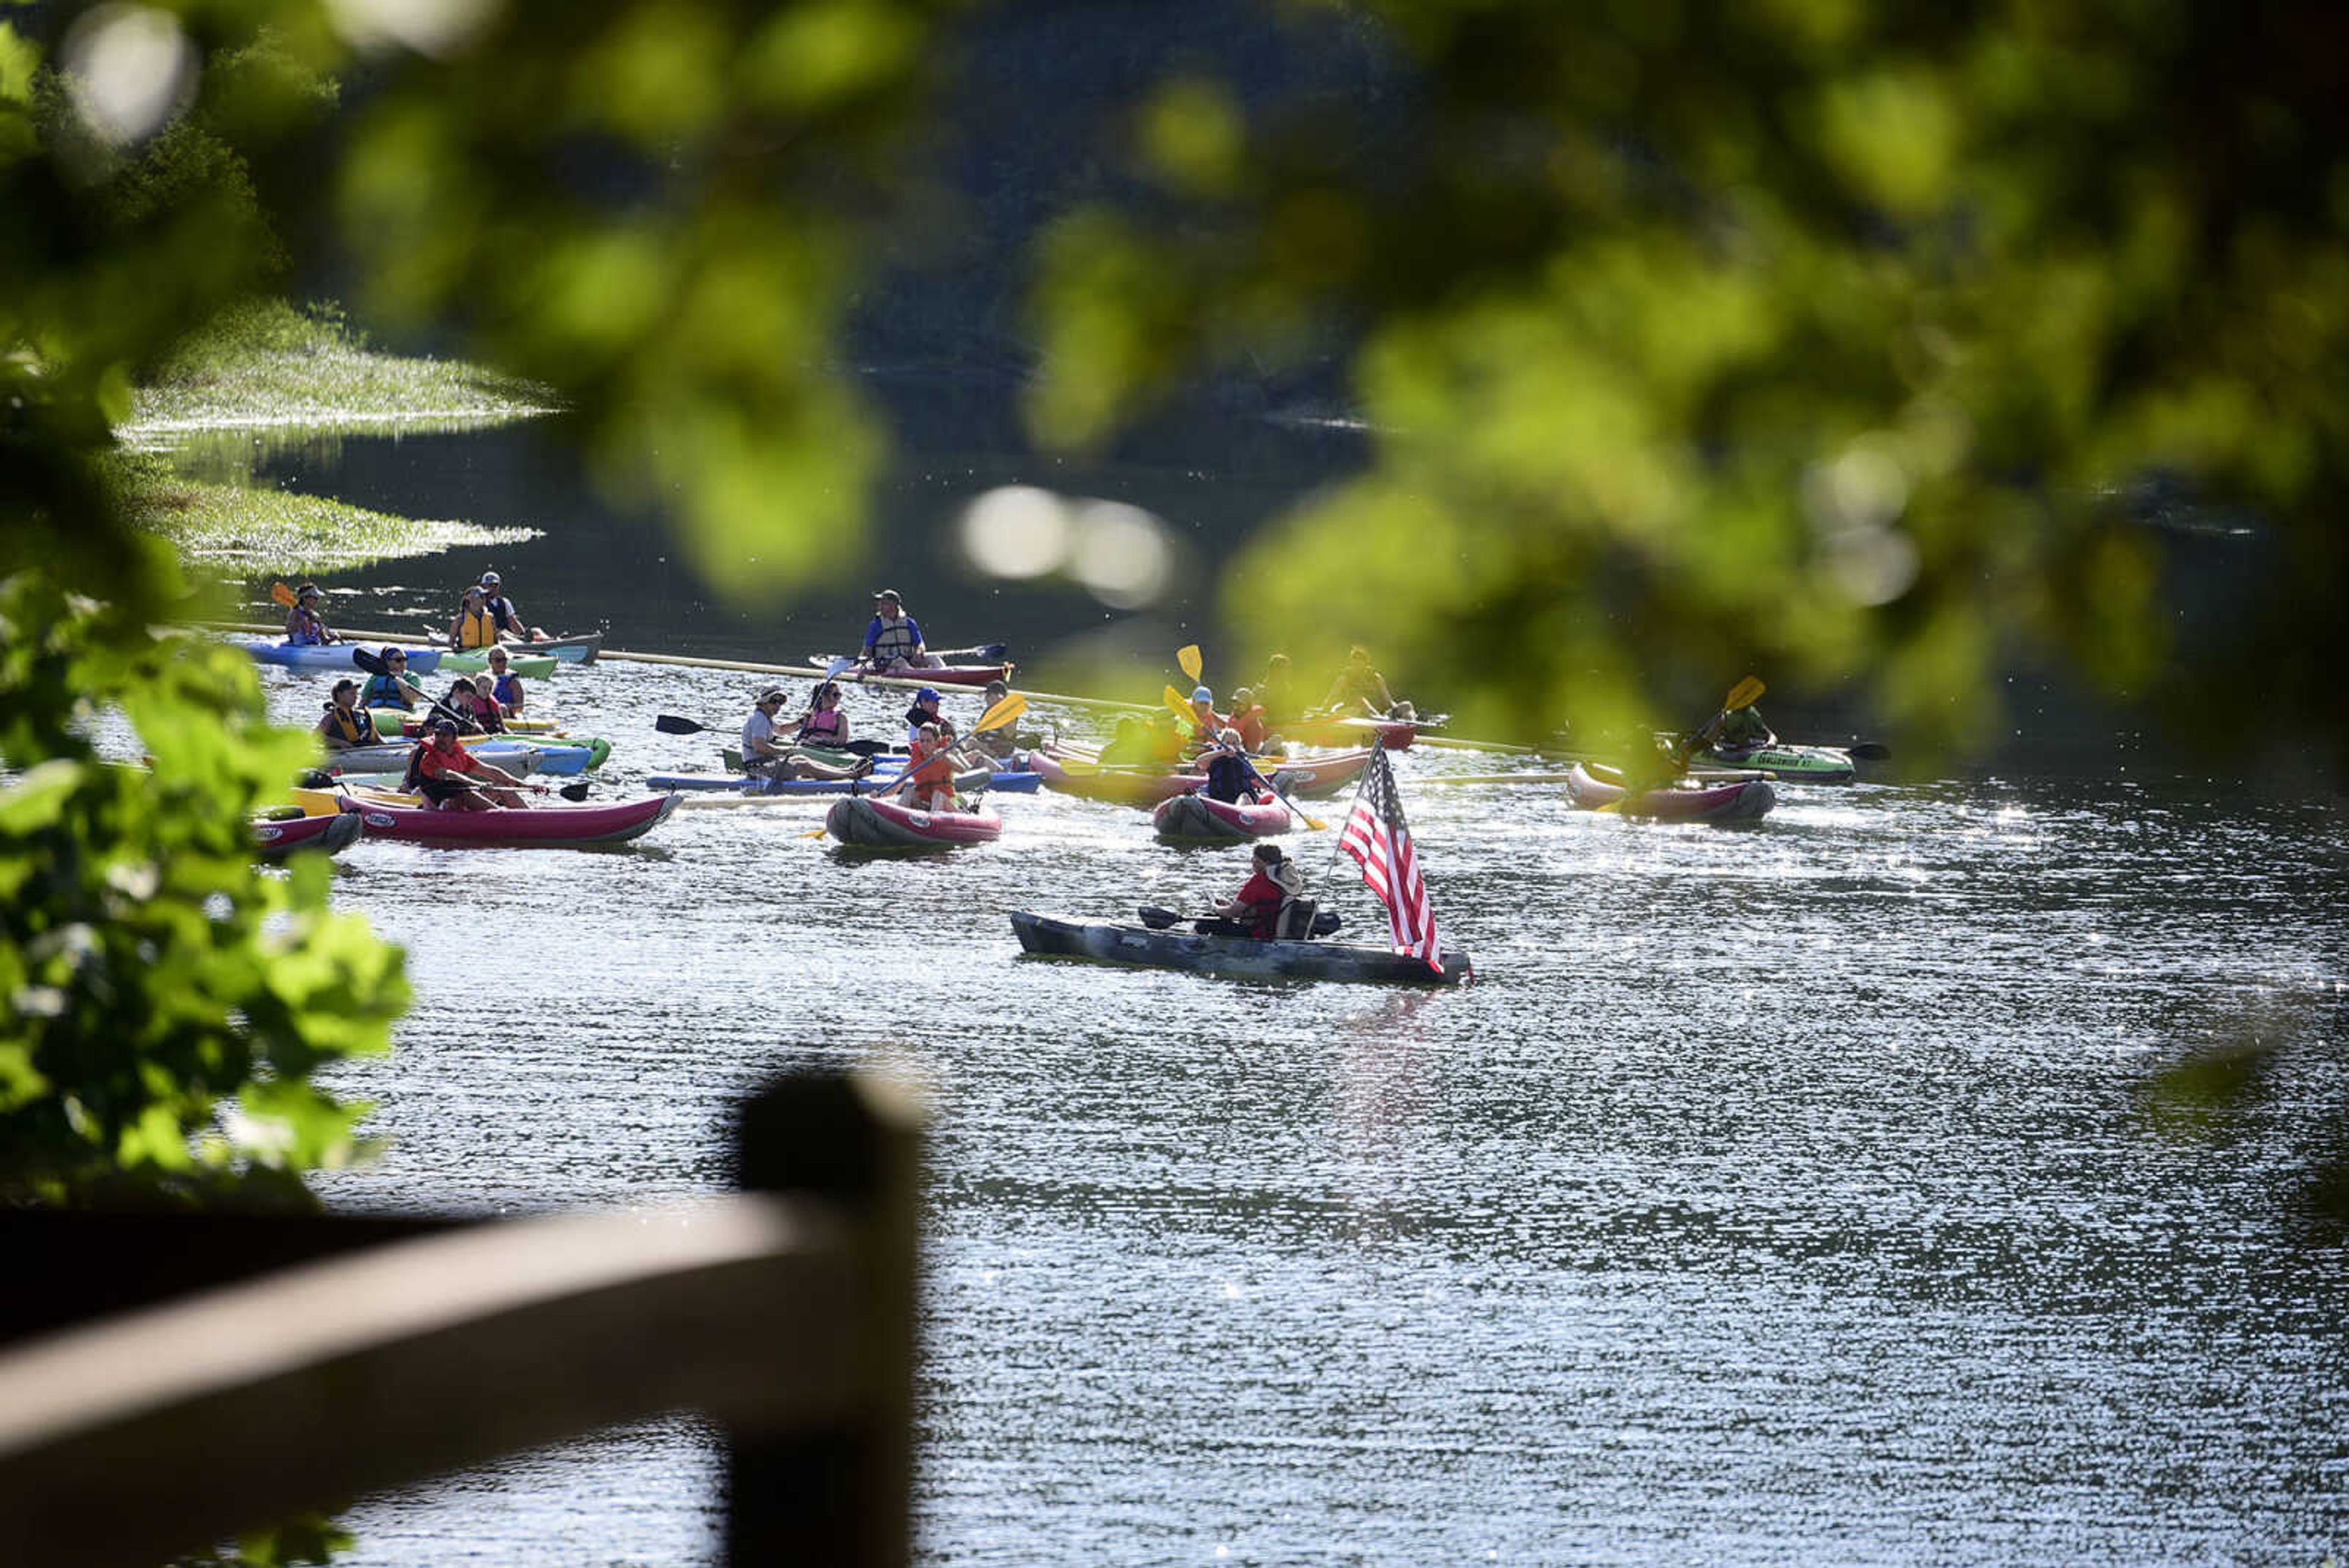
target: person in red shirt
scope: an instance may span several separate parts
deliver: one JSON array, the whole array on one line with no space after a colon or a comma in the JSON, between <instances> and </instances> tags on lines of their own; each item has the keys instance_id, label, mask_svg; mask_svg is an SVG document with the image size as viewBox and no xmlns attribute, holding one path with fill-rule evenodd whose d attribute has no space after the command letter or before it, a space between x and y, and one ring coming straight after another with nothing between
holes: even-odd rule
<instances>
[{"instance_id":1,"label":"person in red shirt","mask_svg":"<svg viewBox=\"0 0 2349 1568\"><path fill-rule=\"evenodd\" d=\"M455 722L444 718L436 720L427 738L419 743L409 765L403 789L422 795L429 805L439 810L486 810L493 805L521 808L528 804L520 792L524 781L474 757L459 743ZM477 787L471 781L480 780L484 787Z\"/></svg>"},{"instance_id":2,"label":"person in red shirt","mask_svg":"<svg viewBox=\"0 0 2349 1568\"><path fill-rule=\"evenodd\" d=\"M1259 842L1253 853L1253 874L1233 899L1216 909L1216 916L1237 927L1222 933L1268 940L1276 935L1282 909L1302 886L1302 878L1278 845Z\"/></svg>"}]
</instances>

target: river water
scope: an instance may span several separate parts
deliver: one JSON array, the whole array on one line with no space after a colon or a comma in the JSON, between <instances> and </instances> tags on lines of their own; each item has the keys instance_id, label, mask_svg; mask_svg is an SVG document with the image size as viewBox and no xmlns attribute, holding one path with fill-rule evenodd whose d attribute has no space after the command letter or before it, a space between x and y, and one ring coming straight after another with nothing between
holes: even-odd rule
<instances>
[{"instance_id":1,"label":"river water","mask_svg":"<svg viewBox=\"0 0 2349 1568\"><path fill-rule=\"evenodd\" d=\"M391 1057L339 1071L336 1086L377 1102L384 1159L324 1184L336 1206L512 1211L691 1199L722 1183L729 1105L774 1073L887 1064L932 1093L917 1522L928 1563L2317 1563L2349 1542L2341 1251L2301 1240L2298 1190L2339 1126L2349 857L2339 805L2273 800L2151 767L1785 788L1779 809L1748 830L1648 825L1566 811L1556 785L1443 784L1527 763L1416 747L1397 763L1446 943L1475 952L1476 983L1457 992L1249 982L1020 958L1004 913L1025 907L1112 918L1143 901L1193 908L1237 887L1247 852L1160 847L1142 813L1047 794L1003 798L1004 839L939 858L854 860L809 837L821 805L682 809L653 836L612 851L438 850L363 842L336 863L337 899L406 947L419 997ZM360 1504L349 1516L364 1567L708 1561L716 1471L705 1436L681 1419L647 1424ZM601 794L712 762L719 737L657 733L657 711L732 727L757 682L744 675L609 663L540 682L533 698L619 744ZM2162 1064L2251 1033L2283 1045L2264 1098L2185 1131L2156 1125L2144 1092ZM1380 929L1369 895L1331 867L1341 798L1290 843L1358 938ZM281 712L315 713L323 679L265 674ZM851 716L873 733L897 701L854 691ZM1092 716L1040 702L1029 722L1085 730Z\"/></svg>"}]
</instances>

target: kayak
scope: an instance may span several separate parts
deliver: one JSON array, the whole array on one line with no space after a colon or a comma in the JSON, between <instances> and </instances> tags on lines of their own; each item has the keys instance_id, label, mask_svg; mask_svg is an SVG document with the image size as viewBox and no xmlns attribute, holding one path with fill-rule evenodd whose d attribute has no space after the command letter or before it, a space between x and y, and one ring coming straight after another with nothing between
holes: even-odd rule
<instances>
[{"instance_id":1,"label":"kayak","mask_svg":"<svg viewBox=\"0 0 2349 1568\"><path fill-rule=\"evenodd\" d=\"M552 677L558 662L558 658L552 654L533 655L516 654L509 646L509 672L523 679L543 679ZM478 649L443 652L439 659L439 672L444 674L477 674L488 669L487 650ZM416 669L411 657L410 670Z\"/></svg>"},{"instance_id":2,"label":"kayak","mask_svg":"<svg viewBox=\"0 0 2349 1568\"><path fill-rule=\"evenodd\" d=\"M258 662L306 670L356 671L358 668L354 656L359 649L379 655L387 644L342 643L316 645L247 641L239 645ZM434 647L402 647L409 671L418 675L433 674L444 657L442 650Z\"/></svg>"},{"instance_id":3,"label":"kayak","mask_svg":"<svg viewBox=\"0 0 2349 1568\"><path fill-rule=\"evenodd\" d=\"M1767 780L1744 780L1709 784L1681 785L1647 791L1622 810L1622 815L1659 820L1727 823L1756 821L1767 814L1775 802L1775 793ZM1578 763L1569 770L1568 787L1569 802L1578 809L1596 809L1624 799L1628 792L1620 784L1600 778Z\"/></svg>"},{"instance_id":4,"label":"kayak","mask_svg":"<svg viewBox=\"0 0 2349 1568\"><path fill-rule=\"evenodd\" d=\"M573 774L597 769L608 759L612 745L607 739L593 737L556 737L534 732L512 731L499 733L458 736L459 744L481 756L485 746L533 750L543 753L554 753L557 761L542 761L539 770L552 774ZM388 736L396 732L407 741L419 740L425 721L396 709L371 709L379 736ZM569 765L563 754L576 751L584 753L575 765Z\"/></svg>"},{"instance_id":5,"label":"kayak","mask_svg":"<svg viewBox=\"0 0 2349 1568\"><path fill-rule=\"evenodd\" d=\"M1415 721L1378 720L1334 714L1304 716L1282 724L1268 724L1268 730L1287 741L1305 745L1362 746L1375 738L1392 752L1409 749L1416 737L1418 725Z\"/></svg>"},{"instance_id":6,"label":"kayak","mask_svg":"<svg viewBox=\"0 0 2349 1568\"><path fill-rule=\"evenodd\" d=\"M298 786L290 792L289 800L310 818L334 818L347 814L347 802L415 807L423 805L422 796L365 786L352 786L347 788L316 789Z\"/></svg>"},{"instance_id":7,"label":"kayak","mask_svg":"<svg viewBox=\"0 0 2349 1568\"><path fill-rule=\"evenodd\" d=\"M332 856L362 836L363 826L357 815L337 814L332 815L310 815L285 820L257 819L251 824L257 854L264 858L282 858L298 852L315 852Z\"/></svg>"},{"instance_id":8,"label":"kayak","mask_svg":"<svg viewBox=\"0 0 2349 1568\"><path fill-rule=\"evenodd\" d=\"M1704 754L1707 760L1724 766L1762 770L1778 774L1781 779L1808 783L1837 784L1851 782L1857 774L1854 761L1847 750L1819 746L1776 744L1749 748L1713 748Z\"/></svg>"},{"instance_id":9,"label":"kayak","mask_svg":"<svg viewBox=\"0 0 2349 1568\"><path fill-rule=\"evenodd\" d=\"M412 710L380 706L368 709L380 736L398 733L407 738L416 738L433 716L428 707ZM569 739L559 734L560 723L552 718L511 716L503 719L505 734L537 739Z\"/></svg>"},{"instance_id":10,"label":"kayak","mask_svg":"<svg viewBox=\"0 0 2349 1568\"><path fill-rule=\"evenodd\" d=\"M336 777L377 776L403 774L417 742L405 741L350 748L329 753L321 764L322 770ZM478 736L478 743L470 748L471 754L509 773L525 774L541 771L544 762L543 749L521 740Z\"/></svg>"},{"instance_id":11,"label":"kayak","mask_svg":"<svg viewBox=\"0 0 2349 1568\"><path fill-rule=\"evenodd\" d=\"M1153 766L1120 767L1096 772L1101 765L1049 747L1023 753L1028 769L1041 774L1045 788L1114 804L1152 807L1167 799L1195 791L1206 782L1203 774L1161 771ZM1272 784L1291 795L1317 796L1335 794L1355 779L1368 763L1370 750L1262 763L1259 767Z\"/></svg>"},{"instance_id":12,"label":"kayak","mask_svg":"<svg viewBox=\"0 0 2349 1568\"><path fill-rule=\"evenodd\" d=\"M368 836L450 846L501 845L519 846L574 846L626 841L647 834L672 813L679 796L661 794L623 803L520 808L496 807L475 811L394 806L374 802L347 801L342 809L359 817Z\"/></svg>"},{"instance_id":13,"label":"kayak","mask_svg":"<svg viewBox=\"0 0 2349 1568\"><path fill-rule=\"evenodd\" d=\"M500 645L508 651L510 669L524 659L585 665L595 663L605 635L598 633L534 641L505 641ZM475 649L448 654L444 668L460 670L474 670L485 667L485 650ZM471 665L459 665L458 659L481 660ZM516 672L527 675L528 671L516 669Z\"/></svg>"},{"instance_id":14,"label":"kayak","mask_svg":"<svg viewBox=\"0 0 2349 1568\"><path fill-rule=\"evenodd\" d=\"M994 680L1008 680L1016 665L1008 663L981 665L952 665L931 669L920 669L891 673L878 678L897 681L973 687L983 686ZM826 669L841 656L813 655L809 659L810 666L819 670ZM874 672L851 670L838 678L861 682Z\"/></svg>"},{"instance_id":15,"label":"kayak","mask_svg":"<svg viewBox=\"0 0 2349 1568\"><path fill-rule=\"evenodd\" d=\"M1290 809L1279 801L1226 803L1196 792L1166 799L1154 810L1154 830L1162 840L1186 843L1233 843L1287 832L1294 820Z\"/></svg>"},{"instance_id":16,"label":"kayak","mask_svg":"<svg viewBox=\"0 0 2349 1568\"><path fill-rule=\"evenodd\" d=\"M732 791L762 795L820 795L876 793L895 783L896 774L870 775L854 780L798 779L773 780L744 775L653 775L645 782L650 789L681 791ZM1035 773L1008 771L998 773L975 768L956 775L957 791L991 790L1000 793L1035 793L1042 782Z\"/></svg>"},{"instance_id":17,"label":"kayak","mask_svg":"<svg viewBox=\"0 0 2349 1568\"><path fill-rule=\"evenodd\" d=\"M856 794L836 801L826 816L826 831L844 845L861 847L887 848L938 847L989 842L1001 836L1001 817L992 813L917 811L892 801Z\"/></svg>"},{"instance_id":18,"label":"kayak","mask_svg":"<svg viewBox=\"0 0 2349 1568\"><path fill-rule=\"evenodd\" d=\"M1326 980L1443 986L1460 984L1473 975L1470 955L1464 951L1444 951L1441 974L1418 958L1378 948L1318 940L1272 940L1205 935L1119 924L1071 920L1025 911L1013 911L1009 919L1023 950L1030 953L1248 978Z\"/></svg>"}]
</instances>

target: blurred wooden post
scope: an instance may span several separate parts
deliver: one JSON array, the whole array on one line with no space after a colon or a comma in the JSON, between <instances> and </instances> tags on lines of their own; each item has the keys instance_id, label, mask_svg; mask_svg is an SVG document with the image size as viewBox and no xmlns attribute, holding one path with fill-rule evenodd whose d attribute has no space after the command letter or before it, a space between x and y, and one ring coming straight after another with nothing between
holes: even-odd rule
<instances>
[{"instance_id":1,"label":"blurred wooden post","mask_svg":"<svg viewBox=\"0 0 2349 1568\"><path fill-rule=\"evenodd\" d=\"M858 1079L786 1082L745 1107L737 1145L743 1193L667 1210L490 1222L0 1213L0 1247L18 1308L0 1314L0 1559L15 1568L141 1568L280 1519L529 1447L679 1407L707 1409L730 1432L728 1550L734 1563L824 1563L897 1568L908 1556L919 1118L902 1096ZM26 1306L49 1282L57 1302Z\"/></svg>"},{"instance_id":2,"label":"blurred wooden post","mask_svg":"<svg viewBox=\"0 0 2349 1568\"><path fill-rule=\"evenodd\" d=\"M729 1430L726 1561L738 1568L801 1562L852 1568L895 1568L910 1561L911 1485L916 1341L916 1256L920 1192L919 1112L906 1094L880 1079L843 1077L814 1081L791 1096L765 1095L747 1105L738 1133L739 1186L749 1191L801 1191L823 1195L863 1215L869 1239L861 1254L867 1272L859 1284L855 1381L864 1391L852 1425L833 1430L767 1429L737 1421Z\"/></svg>"}]
</instances>

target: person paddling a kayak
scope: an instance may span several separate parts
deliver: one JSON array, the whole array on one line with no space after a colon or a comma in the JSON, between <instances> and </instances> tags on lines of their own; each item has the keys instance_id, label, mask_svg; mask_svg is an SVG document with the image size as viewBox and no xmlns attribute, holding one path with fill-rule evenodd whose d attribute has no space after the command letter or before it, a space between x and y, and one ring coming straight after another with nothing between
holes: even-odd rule
<instances>
[{"instance_id":1,"label":"person paddling a kayak","mask_svg":"<svg viewBox=\"0 0 2349 1568\"><path fill-rule=\"evenodd\" d=\"M1267 750L1268 732L1265 710L1254 698L1250 688L1236 688L1232 694L1229 724L1239 734L1242 745L1249 752L1260 753Z\"/></svg>"},{"instance_id":2,"label":"person paddling a kayak","mask_svg":"<svg viewBox=\"0 0 2349 1568\"><path fill-rule=\"evenodd\" d=\"M1205 934L1241 936L1268 940L1277 936L1285 906L1303 892L1304 881L1302 873L1277 844L1265 842L1257 844L1252 857L1253 874L1233 899L1216 909L1214 919L1196 922Z\"/></svg>"},{"instance_id":3,"label":"person paddling a kayak","mask_svg":"<svg viewBox=\"0 0 2349 1568\"><path fill-rule=\"evenodd\" d=\"M416 747L402 782L402 792L421 795L430 809L480 811L495 805L517 808L527 806L523 780L476 757L459 743L457 724L448 718L435 720L426 739Z\"/></svg>"},{"instance_id":4,"label":"person paddling a kayak","mask_svg":"<svg viewBox=\"0 0 2349 1568\"><path fill-rule=\"evenodd\" d=\"M874 673L894 673L913 670L943 668L944 660L927 651L919 625L904 611L901 596L894 588L885 588L874 595L875 612L865 631L860 659L861 665Z\"/></svg>"},{"instance_id":5,"label":"person paddling a kayak","mask_svg":"<svg viewBox=\"0 0 2349 1568\"><path fill-rule=\"evenodd\" d=\"M1369 651L1359 644L1351 649L1346 665L1333 682L1323 706L1345 716L1383 717L1396 706L1383 676L1372 667Z\"/></svg>"},{"instance_id":6,"label":"person paddling a kayak","mask_svg":"<svg viewBox=\"0 0 2349 1568\"><path fill-rule=\"evenodd\" d=\"M957 760L944 725L927 722L916 730L899 788L914 809L936 812L955 811L955 777Z\"/></svg>"},{"instance_id":7,"label":"person paddling a kayak","mask_svg":"<svg viewBox=\"0 0 2349 1568\"><path fill-rule=\"evenodd\" d=\"M342 640L326 627L320 615L321 591L314 583L304 583L295 592L295 602L289 611L286 626L286 642L293 645L312 646L333 644Z\"/></svg>"},{"instance_id":8,"label":"person paddling a kayak","mask_svg":"<svg viewBox=\"0 0 2349 1568\"><path fill-rule=\"evenodd\" d=\"M487 677L478 682L470 678L460 677L455 680L444 704L465 726L463 732L487 734L502 732L505 728L499 704L489 693Z\"/></svg>"},{"instance_id":9,"label":"person paddling a kayak","mask_svg":"<svg viewBox=\"0 0 2349 1568\"><path fill-rule=\"evenodd\" d=\"M788 696L781 687L771 687L761 693L740 732L743 770L749 776L773 781L805 779L847 780L864 776L872 767L871 758L864 758L847 768L823 763L792 749L784 740L775 720Z\"/></svg>"},{"instance_id":10,"label":"person paddling a kayak","mask_svg":"<svg viewBox=\"0 0 2349 1568\"><path fill-rule=\"evenodd\" d=\"M1257 799L1257 790L1251 767L1237 730L1226 727L1220 734L1216 748L1202 754L1198 762L1207 779L1201 791L1212 800L1230 804Z\"/></svg>"},{"instance_id":11,"label":"person paddling a kayak","mask_svg":"<svg viewBox=\"0 0 2349 1568\"><path fill-rule=\"evenodd\" d=\"M1267 724L1274 728L1301 716L1301 707L1293 695L1291 660L1285 653L1274 653L1269 658L1265 674L1252 689L1257 701L1264 708Z\"/></svg>"},{"instance_id":12,"label":"person paddling a kayak","mask_svg":"<svg viewBox=\"0 0 2349 1568\"><path fill-rule=\"evenodd\" d=\"M1195 687L1190 697L1191 722L1185 736L1185 750L1213 748L1217 742L1217 737L1226 726L1226 721L1215 711L1211 689L1204 685Z\"/></svg>"},{"instance_id":13,"label":"person paddling a kayak","mask_svg":"<svg viewBox=\"0 0 2349 1568\"><path fill-rule=\"evenodd\" d=\"M1726 753L1750 751L1778 744L1778 738L1760 714L1758 707L1749 705L1730 713L1721 725L1712 745L1719 752Z\"/></svg>"},{"instance_id":14,"label":"person paddling a kayak","mask_svg":"<svg viewBox=\"0 0 2349 1568\"><path fill-rule=\"evenodd\" d=\"M396 646L385 646L380 654L381 672L370 675L364 688L360 704L367 708L396 707L412 712L424 699L423 687L408 672L406 652Z\"/></svg>"},{"instance_id":15,"label":"person paddling a kayak","mask_svg":"<svg viewBox=\"0 0 2349 1568\"><path fill-rule=\"evenodd\" d=\"M550 639L543 628L527 626L513 601L503 596L501 575L492 569L482 573L480 583L484 610L489 614L499 639L509 638L526 642L543 642Z\"/></svg>"},{"instance_id":16,"label":"person paddling a kayak","mask_svg":"<svg viewBox=\"0 0 2349 1568\"><path fill-rule=\"evenodd\" d=\"M317 730L331 753L379 743L370 711L357 704L358 684L355 680L346 677L336 681Z\"/></svg>"}]
</instances>

